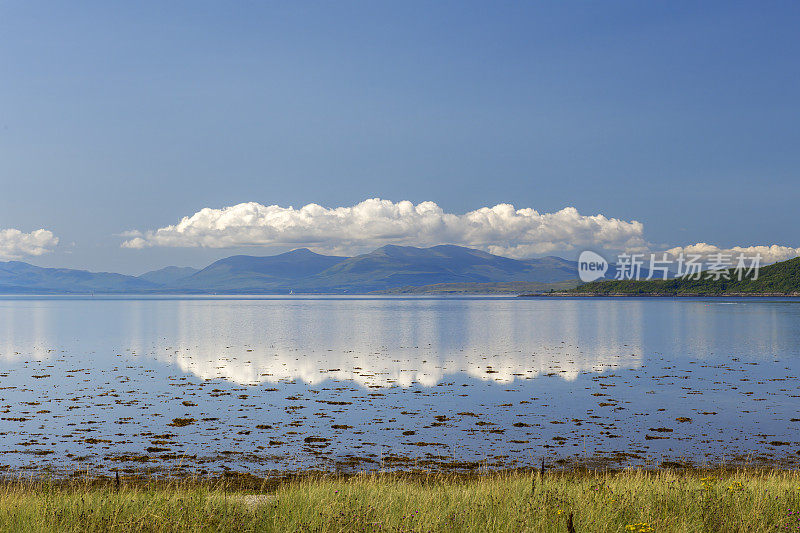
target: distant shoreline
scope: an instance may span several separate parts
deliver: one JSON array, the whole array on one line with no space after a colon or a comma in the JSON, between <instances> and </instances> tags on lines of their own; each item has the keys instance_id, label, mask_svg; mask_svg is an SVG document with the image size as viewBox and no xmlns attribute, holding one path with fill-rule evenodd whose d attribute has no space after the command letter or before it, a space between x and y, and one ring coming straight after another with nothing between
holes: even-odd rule
<instances>
[{"instance_id":1,"label":"distant shoreline","mask_svg":"<svg viewBox=\"0 0 800 533\"><path fill-rule=\"evenodd\" d=\"M708 298L794 298L800 297L800 292L786 293L731 293L711 294L689 293L673 293L669 294L651 293L608 293L568 292L555 292L551 293L539 293L521 294L517 297L526 298L537 298L541 297L552 298L595 298L599 297L612 298Z\"/></svg>"},{"instance_id":2,"label":"distant shoreline","mask_svg":"<svg viewBox=\"0 0 800 533\"><path fill-rule=\"evenodd\" d=\"M372 292L319 292L313 293L297 292L292 294L272 292L97 292L20 292L0 293L0 298L41 297L79 297L83 298L134 297L182 297L253 298L266 297L281 298L338 297L418 297L441 298L454 297L487 296L510 298L552 298L556 299L589 298L696 298L704 299L725 298L800 298L800 293L734 293L712 294L687 293L671 294L645 293L603 293L573 292L541 292L527 293L479 291L429 291L407 291L376 291Z\"/></svg>"}]
</instances>

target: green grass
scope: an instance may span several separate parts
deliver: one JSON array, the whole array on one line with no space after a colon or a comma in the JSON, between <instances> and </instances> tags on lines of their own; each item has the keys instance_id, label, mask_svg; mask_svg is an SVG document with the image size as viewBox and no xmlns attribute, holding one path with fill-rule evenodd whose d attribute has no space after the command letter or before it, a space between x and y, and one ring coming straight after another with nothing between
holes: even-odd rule
<instances>
[{"instance_id":1,"label":"green grass","mask_svg":"<svg viewBox=\"0 0 800 533\"><path fill-rule=\"evenodd\" d=\"M250 483L250 488L219 482L122 482L119 488L108 482L72 482L68 484L40 482L6 482L0 489L0 531L431 531L566 532L570 512L577 532L624 532L637 523L636 531L677 532L723 531L732 532L800 531L796 512L800 506L800 474L796 471L756 471L691 473L632 471L617 473L555 473L544 475L524 473L459 476L449 475L411 476L385 474L348 477L304 477L269 486L267 481Z\"/></svg>"}]
</instances>

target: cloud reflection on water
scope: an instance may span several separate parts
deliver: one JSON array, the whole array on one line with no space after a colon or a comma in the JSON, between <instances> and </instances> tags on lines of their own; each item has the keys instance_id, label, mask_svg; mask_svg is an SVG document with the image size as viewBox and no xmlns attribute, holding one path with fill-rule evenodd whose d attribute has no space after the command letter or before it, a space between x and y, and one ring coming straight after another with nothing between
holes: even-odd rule
<instances>
[{"instance_id":1,"label":"cloud reflection on water","mask_svg":"<svg viewBox=\"0 0 800 533\"><path fill-rule=\"evenodd\" d=\"M242 384L271 383L299 380L312 385L329 380L349 380L366 387L410 386L415 383L431 388L451 376L464 374L477 379L506 383L550 373L572 381L581 373L640 367L642 358L642 324L636 308L619 306L585 321L586 307L562 302L548 313L537 313L533 322L528 314L515 313L514 302L501 301L487 307L482 301L468 300L454 302L381 300L299 303L291 300L263 305L225 306L215 305L199 306L194 302L182 302L173 322L158 320L151 335L136 334L137 350L157 354L157 358L204 379L222 378ZM158 339L154 346L143 342L146 338Z\"/></svg>"}]
</instances>

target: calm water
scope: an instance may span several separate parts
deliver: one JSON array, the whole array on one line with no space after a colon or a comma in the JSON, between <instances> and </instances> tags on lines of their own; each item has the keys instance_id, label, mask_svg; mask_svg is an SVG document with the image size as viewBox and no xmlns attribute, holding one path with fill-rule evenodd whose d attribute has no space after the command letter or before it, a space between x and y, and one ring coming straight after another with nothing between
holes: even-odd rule
<instances>
[{"instance_id":1,"label":"calm water","mask_svg":"<svg viewBox=\"0 0 800 533\"><path fill-rule=\"evenodd\" d=\"M0 300L0 458L7 471L146 470L175 473L230 470L264 473L272 469L462 468L523 466L540 460L607 461L613 465L657 465L664 461L797 461L800 435L800 302L751 300L435 298L122 298L6 297Z\"/></svg>"}]
</instances>

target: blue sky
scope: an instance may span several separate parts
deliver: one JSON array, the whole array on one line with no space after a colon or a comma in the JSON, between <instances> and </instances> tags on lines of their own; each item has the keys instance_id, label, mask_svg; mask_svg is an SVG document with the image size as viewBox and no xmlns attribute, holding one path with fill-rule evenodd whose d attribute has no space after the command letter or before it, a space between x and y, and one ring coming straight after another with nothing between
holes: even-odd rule
<instances>
[{"instance_id":1,"label":"blue sky","mask_svg":"<svg viewBox=\"0 0 800 533\"><path fill-rule=\"evenodd\" d=\"M354 206L368 198L436 203L443 212L457 215L503 203L551 214L572 206L583 216L599 215L644 225L643 238L655 249L705 242L722 247L777 244L796 247L800 157L800 36L800 4L793 2L192 2L0 2L0 229L50 230L60 241L49 254L24 258L32 263L137 273L169 264L200 266L232 253L268 254L294 247L282 240L274 246L207 248L151 242L139 248L121 248L126 230L147 232L168 226L205 208L220 209L246 202L299 208L311 202L330 208Z\"/></svg>"}]
</instances>

